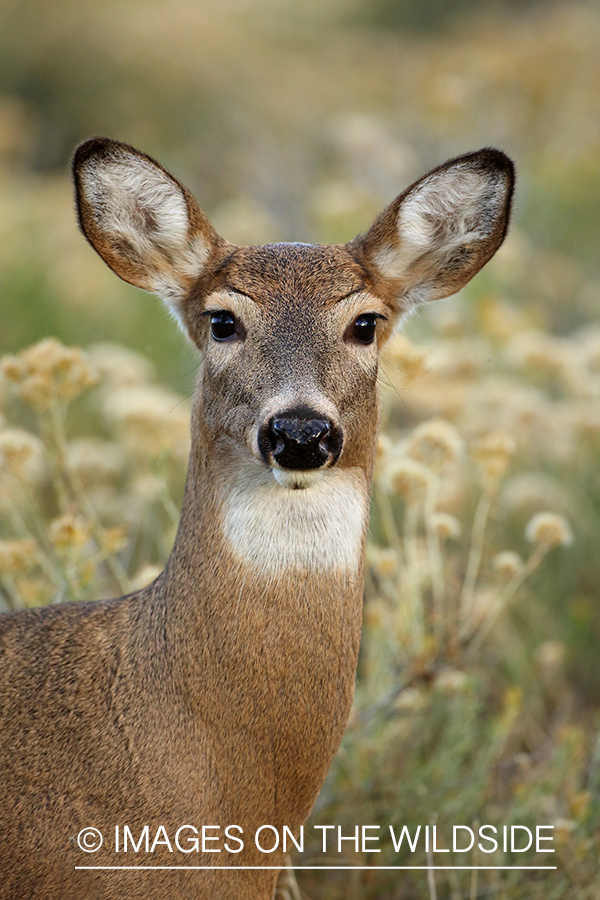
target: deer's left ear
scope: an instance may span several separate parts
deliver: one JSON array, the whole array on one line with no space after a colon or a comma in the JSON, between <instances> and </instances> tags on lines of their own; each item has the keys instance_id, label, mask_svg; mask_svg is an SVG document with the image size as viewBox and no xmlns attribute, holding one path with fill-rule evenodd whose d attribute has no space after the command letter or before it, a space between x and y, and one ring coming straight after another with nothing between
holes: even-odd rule
<instances>
[{"instance_id":1,"label":"deer's left ear","mask_svg":"<svg viewBox=\"0 0 600 900\"><path fill-rule=\"evenodd\" d=\"M451 295L468 282L494 254L501 244L507 231L515 177L513 163L503 152L493 149L484 149L449 161L424 176L412 185L381 214L367 233L351 242L350 247L359 255L373 282L374 288L390 305L396 314L407 312L419 304Z\"/></svg>"}]
</instances>

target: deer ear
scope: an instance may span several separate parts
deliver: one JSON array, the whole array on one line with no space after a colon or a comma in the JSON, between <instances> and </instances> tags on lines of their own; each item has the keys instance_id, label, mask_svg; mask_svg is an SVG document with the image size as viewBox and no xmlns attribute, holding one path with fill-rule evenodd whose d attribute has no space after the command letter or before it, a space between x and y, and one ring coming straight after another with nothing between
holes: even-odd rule
<instances>
[{"instance_id":1,"label":"deer ear","mask_svg":"<svg viewBox=\"0 0 600 900\"><path fill-rule=\"evenodd\" d=\"M221 241L189 191L154 160L125 144L104 138L93 138L80 145L74 154L73 165L77 207L81 229L93 247L116 274L129 283L157 294L179 315L188 290L201 274L216 245Z\"/></svg>"},{"instance_id":2,"label":"deer ear","mask_svg":"<svg viewBox=\"0 0 600 900\"><path fill-rule=\"evenodd\" d=\"M396 314L406 313L419 304L451 295L465 285L485 264L501 245L507 230L514 184L514 165L500 150L484 149L449 161L415 182L380 215L366 235L352 242L353 249L358 250L377 291L390 303Z\"/></svg>"}]
</instances>

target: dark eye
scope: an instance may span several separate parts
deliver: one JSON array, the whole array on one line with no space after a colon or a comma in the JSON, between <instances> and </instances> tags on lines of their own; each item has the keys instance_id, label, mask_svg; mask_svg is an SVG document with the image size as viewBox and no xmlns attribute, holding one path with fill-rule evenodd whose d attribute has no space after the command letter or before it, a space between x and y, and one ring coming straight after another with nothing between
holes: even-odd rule
<instances>
[{"instance_id":1,"label":"dark eye","mask_svg":"<svg viewBox=\"0 0 600 900\"><path fill-rule=\"evenodd\" d=\"M357 341L363 344L370 344L374 341L376 326L376 317L371 314L363 314L356 319L352 328L352 338Z\"/></svg>"},{"instance_id":2,"label":"dark eye","mask_svg":"<svg viewBox=\"0 0 600 900\"><path fill-rule=\"evenodd\" d=\"M210 326L212 337L218 341L226 341L236 336L237 326L235 317L230 313L226 311L211 312L210 321Z\"/></svg>"}]
</instances>

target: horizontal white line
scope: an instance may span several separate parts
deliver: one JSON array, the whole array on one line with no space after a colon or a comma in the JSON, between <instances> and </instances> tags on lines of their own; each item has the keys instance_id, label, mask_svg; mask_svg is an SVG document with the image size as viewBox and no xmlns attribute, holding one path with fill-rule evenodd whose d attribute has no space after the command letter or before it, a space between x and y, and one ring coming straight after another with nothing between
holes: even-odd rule
<instances>
[{"instance_id":1,"label":"horizontal white line","mask_svg":"<svg viewBox=\"0 0 600 900\"><path fill-rule=\"evenodd\" d=\"M349 870L353 869L368 870L498 870L556 870L558 866L350 866L329 866L325 865L307 866L293 866L293 871L304 870ZM245 869L256 870L280 870L282 866L241 866L107 866L76 866L75 870L220 870L224 871Z\"/></svg>"}]
</instances>

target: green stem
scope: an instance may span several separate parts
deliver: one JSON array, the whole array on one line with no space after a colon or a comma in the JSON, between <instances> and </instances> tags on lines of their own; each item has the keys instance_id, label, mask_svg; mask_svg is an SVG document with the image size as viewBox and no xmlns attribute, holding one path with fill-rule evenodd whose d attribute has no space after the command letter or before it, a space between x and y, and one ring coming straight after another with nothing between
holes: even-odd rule
<instances>
[{"instance_id":1,"label":"green stem","mask_svg":"<svg viewBox=\"0 0 600 900\"><path fill-rule=\"evenodd\" d=\"M376 501L381 515L381 520L385 538L388 544L399 552L403 556L402 540L397 526L389 494L378 487L375 490Z\"/></svg>"},{"instance_id":2,"label":"green stem","mask_svg":"<svg viewBox=\"0 0 600 900\"><path fill-rule=\"evenodd\" d=\"M473 609L474 592L480 569L487 524L494 497L494 493L490 491L484 491L479 500L473 522L468 560L459 607L459 634L461 638L468 632Z\"/></svg>"},{"instance_id":3,"label":"green stem","mask_svg":"<svg viewBox=\"0 0 600 900\"><path fill-rule=\"evenodd\" d=\"M9 612L24 608L18 597L18 592L14 581L8 573L3 573L0 577L0 583L3 587Z\"/></svg>"},{"instance_id":4,"label":"green stem","mask_svg":"<svg viewBox=\"0 0 600 900\"><path fill-rule=\"evenodd\" d=\"M439 485L439 478L436 473L428 485L425 503L426 503L425 516L428 556L432 582L432 589L434 606L433 610L434 616L433 626L438 648L440 648L445 629L445 587L443 575L443 566L438 533L435 524L435 516Z\"/></svg>"},{"instance_id":5,"label":"green stem","mask_svg":"<svg viewBox=\"0 0 600 900\"><path fill-rule=\"evenodd\" d=\"M527 579L539 566L549 550L548 546L539 544L527 561L500 592L496 601L479 628L469 636L466 636L466 641L469 645L469 654L474 653L481 645L497 621L501 614L513 598L516 593Z\"/></svg>"},{"instance_id":6,"label":"green stem","mask_svg":"<svg viewBox=\"0 0 600 900\"><path fill-rule=\"evenodd\" d=\"M7 506L8 516L15 534L20 540L34 540L37 547L37 553L40 566L51 582L55 584L55 568L52 557L48 551L44 535L37 523L43 520L42 512L32 504L18 479L15 479L24 505L28 508L31 514L32 521L36 523L36 530L34 534L30 529L16 506L8 501Z\"/></svg>"},{"instance_id":7,"label":"green stem","mask_svg":"<svg viewBox=\"0 0 600 900\"><path fill-rule=\"evenodd\" d=\"M417 531L419 509L407 498L405 508L405 522L404 533L406 560L406 565L405 569L408 600L408 607L410 611L410 633L412 637L413 653L418 656L423 650L425 630L425 611L419 573L418 546Z\"/></svg>"}]
</instances>

